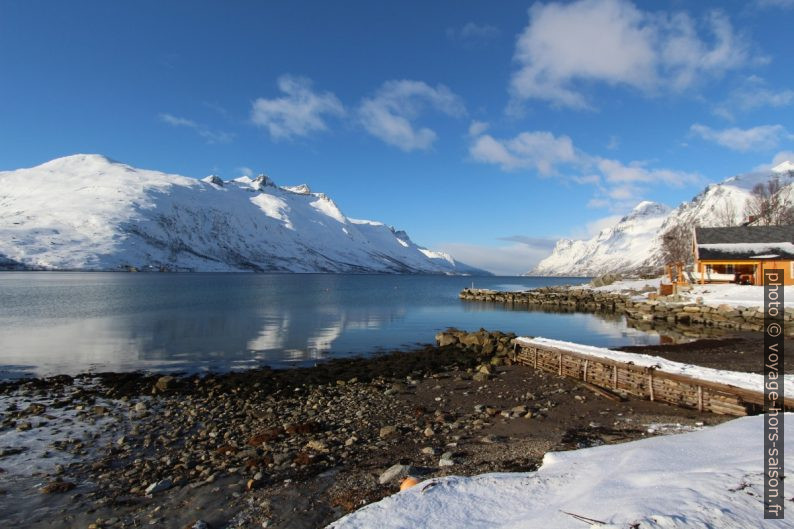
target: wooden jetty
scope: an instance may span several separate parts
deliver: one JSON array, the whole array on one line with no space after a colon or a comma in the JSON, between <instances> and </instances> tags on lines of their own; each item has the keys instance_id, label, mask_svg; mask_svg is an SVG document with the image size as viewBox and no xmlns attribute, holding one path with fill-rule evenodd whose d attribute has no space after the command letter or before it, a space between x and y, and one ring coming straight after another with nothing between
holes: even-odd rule
<instances>
[{"instance_id":1,"label":"wooden jetty","mask_svg":"<svg viewBox=\"0 0 794 529\"><path fill-rule=\"evenodd\" d=\"M621 361L537 343L528 338L514 338L512 342L515 361L533 368L580 380L586 384L595 386L615 395L627 394L684 407L726 415L741 416L763 412L764 396L763 391L756 391L710 380L703 380L682 374L666 372L652 367L638 365L628 361ZM790 410L794 409L790 399L785 401L785 409Z\"/></svg>"}]
</instances>

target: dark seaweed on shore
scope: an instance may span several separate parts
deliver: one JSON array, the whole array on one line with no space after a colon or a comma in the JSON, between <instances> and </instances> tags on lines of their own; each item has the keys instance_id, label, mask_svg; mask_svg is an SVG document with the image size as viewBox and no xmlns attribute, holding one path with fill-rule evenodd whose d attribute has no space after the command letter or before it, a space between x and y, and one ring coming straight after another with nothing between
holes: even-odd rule
<instances>
[{"instance_id":1,"label":"dark seaweed on shore","mask_svg":"<svg viewBox=\"0 0 794 529\"><path fill-rule=\"evenodd\" d=\"M362 382L368 382L380 377L399 378L414 374L430 374L448 370L454 366L465 369L474 367L483 361L484 356L478 351L451 346L439 347L428 345L412 351L396 351L365 357L354 357L334 359L313 366L274 370L267 366L238 372L199 374L177 377L167 392L174 394L187 394L195 392L199 387L219 393L234 393L244 398L251 392L270 394L303 386L328 384L355 379ZM108 397L116 398L149 394L161 374L138 372L102 372L82 374L75 377L64 375L42 378L23 379L0 382L0 394L8 394L20 388L45 390L60 386L71 385L77 380L96 379L99 383L97 391ZM86 387L85 392L92 392Z\"/></svg>"}]
</instances>

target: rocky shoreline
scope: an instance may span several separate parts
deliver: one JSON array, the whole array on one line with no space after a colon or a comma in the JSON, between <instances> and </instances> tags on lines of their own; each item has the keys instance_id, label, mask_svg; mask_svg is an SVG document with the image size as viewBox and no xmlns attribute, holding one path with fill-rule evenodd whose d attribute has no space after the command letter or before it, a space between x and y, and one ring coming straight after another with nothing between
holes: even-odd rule
<instances>
[{"instance_id":1,"label":"rocky shoreline","mask_svg":"<svg viewBox=\"0 0 794 529\"><path fill-rule=\"evenodd\" d=\"M350 511L398 490L399 480L409 473L420 478L535 469L547 451L619 442L721 422L722 417L635 399L617 403L601 398L573 381L512 364L508 343L514 335L481 331L420 350L333 361L311 368L278 371L265 369L219 375L176 377L135 373L105 374L0 383L0 435L17 435L18 446L0 445L1 519L6 526L45 527L276 527L281 528L322 527ZM35 471L24 473L13 462L24 456L39 463ZM46 445L23 441L36 438L51 440ZM82 427L80 435L69 428Z\"/></svg>"},{"instance_id":2,"label":"rocky shoreline","mask_svg":"<svg viewBox=\"0 0 794 529\"><path fill-rule=\"evenodd\" d=\"M700 303L688 302L677 296L652 296L652 299L638 297L637 293L629 294L574 287L545 287L523 292L507 292L479 289L465 289L458 294L461 300L523 305L538 310L564 310L624 315L631 326L639 328L655 326L670 330L677 330L682 336L701 337L708 334L710 329L753 332L763 329L763 311L757 307L738 307L727 305L711 306ZM784 317L787 335L794 335L794 308L786 308Z\"/></svg>"}]
</instances>

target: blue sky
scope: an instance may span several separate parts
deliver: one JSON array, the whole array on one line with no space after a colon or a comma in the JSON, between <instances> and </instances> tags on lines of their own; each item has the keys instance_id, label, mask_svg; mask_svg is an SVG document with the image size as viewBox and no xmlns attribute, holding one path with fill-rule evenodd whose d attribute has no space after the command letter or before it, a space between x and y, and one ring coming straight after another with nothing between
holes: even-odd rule
<instances>
[{"instance_id":1,"label":"blue sky","mask_svg":"<svg viewBox=\"0 0 794 529\"><path fill-rule=\"evenodd\" d=\"M716 2L589 0L570 2L326 2L74 1L0 0L0 170L28 167L74 152L99 153L135 166L200 177L215 173L227 178L264 171L281 185L307 184L332 196L348 217L377 219L407 231L417 243L451 252L457 258L504 274L529 270L559 237L587 237L643 199L678 205L710 182L794 157L794 0Z\"/></svg>"}]
</instances>

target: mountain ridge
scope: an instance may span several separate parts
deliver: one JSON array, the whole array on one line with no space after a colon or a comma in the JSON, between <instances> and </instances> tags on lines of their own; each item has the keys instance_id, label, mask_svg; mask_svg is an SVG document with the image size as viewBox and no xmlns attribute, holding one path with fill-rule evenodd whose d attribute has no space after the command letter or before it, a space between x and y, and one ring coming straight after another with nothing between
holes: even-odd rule
<instances>
[{"instance_id":1,"label":"mountain ridge","mask_svg":"<svg viewBox=\"0 0 794 529\"><path fill-rule=\"evenodd\" d=\"M605 228L588 240L559 239L550 254L524 275L545 276L596 276L608 274L634 273L646 270L657 269L664 263L661 235L674 226L681 224L706 227L738 224L743 221L745 206L755 185L777 178L782 186L781 195L788 204L794 205L794 163L785 161L768 170L754 171L732 176L718 183L709 184L689 201L684 202L675 208L647 201L641 202L628 214L611 226Z\"/></svg>"},{"instance_id":2,"label":"mountain ridge","mask_svg":"<svg viewBox=\"0 0 794 529\"><path fill-rule=\"evenodd\" d=\"M133 167L97 154L78 154L50 160L36 167L0 172L0 267L13 268L68 270L256 271L267 272L488 274L482 270L460 263L447 254L432 251L415 244L406 233L376 221L363 221L347 218L328 195L312 192L308 185L278 187L266 174L251 178L245 176L226 181L215 175L200 179Z\"/></svg>"}]
</instances>

